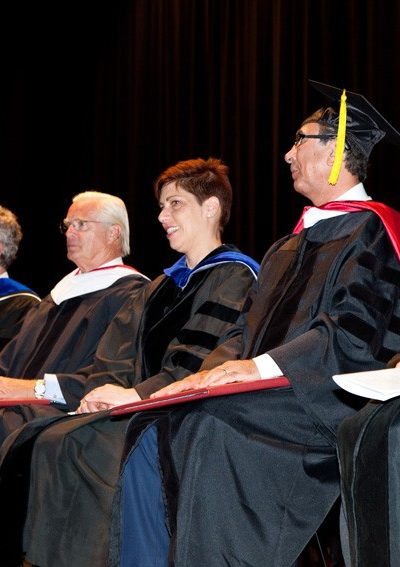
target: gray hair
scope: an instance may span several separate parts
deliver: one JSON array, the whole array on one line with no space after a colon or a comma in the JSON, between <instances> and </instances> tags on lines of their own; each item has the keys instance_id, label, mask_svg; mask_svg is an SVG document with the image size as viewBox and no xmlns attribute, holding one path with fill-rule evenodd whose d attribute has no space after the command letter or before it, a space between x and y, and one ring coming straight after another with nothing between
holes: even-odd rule
<instances>
[{"instance_id":1,"label":"gray hair","mask_svg":"<svg viewBox=\"0 0 400 567\"><path fill-rule=\"evenodd\" d=\"M119 225L121 229L121 256L124 257L130 254L130 235L129 220L127 210L125 204L121 198L113 195L97 191L89 190L91 191L85 191L74 196L72 200L73 204L79 201L92 201L95 205L97 209L97 216L98 220L107 223Z\"/></svg>"},{"instance_id":2,"label":"gray hair","mask_svg":"<svg viewBox=\"0 0 400 567\"><path fill-rule=\"evenodd\" d=\"M8 209L0 205L0 241L3 245L3 250L0 251L0 264L6 271L11 264L12 264L16 257L21 239L23 235L20 225L15 214Z\"/></svg>"}]
</instances>

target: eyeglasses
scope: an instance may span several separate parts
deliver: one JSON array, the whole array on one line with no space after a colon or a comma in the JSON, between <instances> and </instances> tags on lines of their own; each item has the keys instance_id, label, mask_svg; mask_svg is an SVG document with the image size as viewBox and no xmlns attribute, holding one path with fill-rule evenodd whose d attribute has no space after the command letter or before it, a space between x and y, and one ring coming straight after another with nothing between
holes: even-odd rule
<instances>
[{"instance_id":1,"label":"eyeglasses","mask_svg":"<svg viewBox=\"0 0 400 567\"><path fill-rule=\"evenodd\" d=\"M337 137L336 134L309 134L309 135L299 132L297 132L295 137L294 146L298 147L300 145L304 142L304 140L308 138L327 139L332 139Z\"/></svg>"},{"instance_id":2,"label":"eyeglasses","mask_svg":"<svg viewBox=\"0 0 400 567\"><path fill-rule=\"evenodd\" d=\"M65 234L72 225L73 229L80 232L87 231L89 227L87 223L99 223L108 224L101 221L90 220L82 219L77 219L71 220L64 219L59 226L61 234Z\"/></svg>"}]
</instances>

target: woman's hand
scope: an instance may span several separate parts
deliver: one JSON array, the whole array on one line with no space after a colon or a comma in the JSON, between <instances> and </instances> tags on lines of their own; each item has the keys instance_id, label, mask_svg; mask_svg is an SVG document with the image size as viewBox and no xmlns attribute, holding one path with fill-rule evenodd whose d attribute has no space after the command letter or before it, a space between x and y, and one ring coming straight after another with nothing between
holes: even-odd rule
<instances>
[{"instance_id":1,"label":"woman's hand","mask_svg":"<svg viewBox=\"0 0 400 567\"><path fill-rule=\"evenodd\" d=\"M124 388L120 386L112 384L107 384L94 389L87 394L85 396L81 401L80 405L76 411L77 414L100 411L113 408L113 407L141 400L141 399L134 388Z\"/></svg>"}]
</instances>

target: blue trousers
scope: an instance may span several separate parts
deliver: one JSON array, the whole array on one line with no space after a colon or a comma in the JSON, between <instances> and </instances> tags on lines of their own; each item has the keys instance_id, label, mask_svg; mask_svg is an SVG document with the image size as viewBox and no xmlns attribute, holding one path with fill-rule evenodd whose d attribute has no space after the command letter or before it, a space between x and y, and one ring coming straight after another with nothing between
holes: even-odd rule
<instances>
[{"instance_id":1,"label":"blue trousers","mask_svg":"<svg viewBox=\"0 0 400 567\"><path fill-rule=\"evenodd\" d=\"M129 457L124 469L122 477L122 496L123 516L121 560L121 567L167 567L170 538L166 525L166 516L161 475L158 456L157 431L156 426L150 426L142 436L138 445Z\"/></svg>"}]
</instances>

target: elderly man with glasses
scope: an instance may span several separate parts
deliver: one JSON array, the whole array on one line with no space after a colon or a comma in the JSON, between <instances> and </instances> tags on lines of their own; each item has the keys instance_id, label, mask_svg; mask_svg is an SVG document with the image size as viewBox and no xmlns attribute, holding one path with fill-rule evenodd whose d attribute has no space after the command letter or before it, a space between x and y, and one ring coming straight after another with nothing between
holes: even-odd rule
<instances>
[{"instance_id":1,"label":"elderly man with glasses","mask_svg":"<svg viewBox=\"0 0 400 567\"><path fill-rule=\"evenodd\" d=\"M130 253L128 216L124 202L116 196L96 191L86 191L75 196L60 229L65 234L68 258L77 267L58 282L47 297L30 311L18 335L0 352L0 405L4 406L0 411L0 442L19 426L35 417L62 415L77 408L84 394L86 381L98 343L117 312L133 294L140 293L149 280L135 269L123 263L123 258Z\"/></svg>"}]
</instances>

